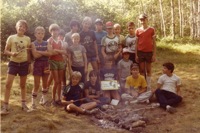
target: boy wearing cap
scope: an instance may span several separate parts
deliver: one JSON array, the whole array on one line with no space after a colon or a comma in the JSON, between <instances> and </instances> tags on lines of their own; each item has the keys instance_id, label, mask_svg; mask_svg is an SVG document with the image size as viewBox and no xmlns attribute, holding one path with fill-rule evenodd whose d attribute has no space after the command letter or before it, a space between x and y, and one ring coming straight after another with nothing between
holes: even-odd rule
<instances>
[{"instance_id":1,"label":"boy wearing cap","mask_svg":"<svg viewBox=\"0 0 200 133\"><path fill-rule=\"evenodd\" d=\"M109 20L106 24L107 34L107 36L103 37L101 45L102 45L102 47L101 51L104 58L104 61L115 60L118 58L122 50L121 46L120 48L119 45L119 37L114 34L113 33L113 23L110 21Z\"/></svg>"},{"instance_id":2,"label":"boy wearing cap","mask_svg":"<svg viewBox=\"0 0 200 133\"><path fill-rule=\"evenodd\" d=\"M117 65L118 71L120 86L121 90L120 88L120 94L121 94L125 92L125 85L126 79L129 75L130 77L130 68L133 63L130 59L129 61L130 53L130 52L128 48L123 48L122 55L123 58L118 62L118 67Z\"/></svg>"},{"instance_id":3,"label":"boy wearing cap","mask_svg":"<svg viewBox=\"0 0 200 133\"><path fill-rule=\"evenodd\" d=\"M128 34L125 38L125 47L127 47L129 49L130 53L130 60L134 62L132 63L136 63L135 56L135 46L137 42L137 37L135 35L135 26L134 22L128 22L127 24Z\"/></svg>"},{"instance_id":4,"label":"boy wearing cap","mask_svg":"<svg viewBox=\"0 0 200 133\"><path fill-rule=\"evenodd\" d=\"M155 61L156 57L156 46L155 37L156 37L154 28L148 26L148 21L147 16L146 14L142 14L139 16L139 20L142 26L140 28L136 29L136 35L138 38L138 40L136 44L136 60L139 64L140 68L140 72L142 75L146 75L147 85L148 83L148 89L152 88L151 87L151 63ZM145 70L146 68L146 72L145 74Z\"/></svg>"},{"instance_id":5,"label":"boy wearing cap","mask_svg":"<svg viewBox=\"0 0 200 133\"><path fill-rule=\"evenodd\" d=\"M102 20L98 18L97 20L96 18L95 25L95 29L96 29L95 33L96 41L98 49L99 60L98 69L103 66L103 57L101 53L101 41L103 37L107 35L107 32L103 30L103 21Z\"/></svg>"},{"instance_id":6,"label":"boy wearing cap","mask_svg":"<svg viewBox=\"0 0 200 133\"><path fill-rule=\"evenodd\" d=\"M143 75L140 75L139 70L139 68L137 64L135 63L131 65L131 74L133 74L129 76L126 78L125 89L126 89L126 93L122 94L121 98L126 101L126 100L130 101L131 104L137 103L141 103L145 102L149 103L149 99L152 95L152 93L151 91L147 91L147 84L145 79Z\"/></svg>"}]
</instances>

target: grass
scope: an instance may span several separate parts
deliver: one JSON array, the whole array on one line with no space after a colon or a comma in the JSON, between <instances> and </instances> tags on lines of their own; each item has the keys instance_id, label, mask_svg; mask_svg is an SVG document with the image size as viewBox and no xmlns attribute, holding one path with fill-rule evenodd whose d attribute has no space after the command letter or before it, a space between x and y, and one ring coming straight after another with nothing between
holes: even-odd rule
<instances>
[{"instance_id":1,"label":"grass","mask_svg":"<svg viewBox=\"0 0 200 133\"><path fill-rule=\"evenodd\" d=\"M158 125L147 125L143 132L158 132L185 133L192 132L196 133L200 130L199 115L200 107L198 106L200 103L200 82L199 84L200 78L200 50L199 52L200 47L197 43L193 44L188 42L181 43L179 42L161 41L157 43L157 61L152 64L152 79L153 87L156 87L156 82L158 78L162 73L162 64L167 61L173 62L175 65L175 69L174 73L181 77L182 81L182 86L181 88L184 99L183 103L180 107L179 112L175 115L164 115L164 120ZM20 106L20 98L19 79L20 78L16 77L12 88L10 100L10 114L6 116L1 117L1 131L4 133L22 133L29 132L56 133L63 133L67 132L72 133L108 133L106 132L115 133L128 133L128 131L121 131L110 129L103 129L95 125L85 116L80 115L78 117L73 114L69 114L64 112L62 108L50 108L47 110L39 105L39 111L28 113L22 112ZM7 67L7 63L1 63L1 104L4 96L4 90L6 75ZM27 81L27 96L28 104L30 107L31 101L31 93L33 86L33 76L29 74ZM41 96L41 92L39 92L38 97ZM49 93L48 95L49 99L51 96Z\"/></svg>"}]
</instances>

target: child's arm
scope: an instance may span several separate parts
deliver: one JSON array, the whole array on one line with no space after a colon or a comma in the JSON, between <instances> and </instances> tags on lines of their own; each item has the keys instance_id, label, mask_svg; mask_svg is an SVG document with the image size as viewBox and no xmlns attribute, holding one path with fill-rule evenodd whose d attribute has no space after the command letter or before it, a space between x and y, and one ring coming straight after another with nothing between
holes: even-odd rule
<instances>
[{"instance_id":1,"label":"child's arm","mask_svg":"<svg viewBox=\"0 0 200 133\"><path fill-rule=\"evenodd\" d=\"M181 92L180 87L182 86L179 85L177 86L176 87L177 91L177 95L181 96Z\"/></svg>"},{"instance_id":2,"label":"child's arm","mask_svg":"<svg viewBox=\"0 0 200 133\"><path fill-rule=\"evenodd\" d=\"M107 55L106 56L105 50L105 46L102 46L101 51L104 58L105 59Z\"/></svg>"},{"instance_id":3,"label":"child's arm","mask_svg":"<svg viewBox=\"0 0 200 133\"><path fill-rule=\"evenodd\" d=\"M120 55L122 50L122 46L120 44L119 47L115 54L114 55L114 56L115 61L119 56Z\"/></svg>"},{"instance_id":4,"label":"child's arm","mask_svg":"<svg viewBox=\"0 0 200 133\"><path fill-rule=\"evenodd\" d=\"M71 75L73 71L72 70L72 66L71 68L72 64L71 57L71 53L69 51L68 58L69 67L68 67L70 75Z\"/></svg>"},{"instance_id":5,"label":"child's arm","mask_svg":"<svg viewBox=\"0 0 200 133\"><path fill-rule=\"evenodd\" d=\"M98 54L99 56L98 51L98 47L96 41L94 41L94 45L96 54L97 62L99 62L99 57Z\"/></svg>"},{"instance_id":6,"label":"child's arm","mask_svg":"<svg viewBox=\"0 0 200 133\"><path fill-rule=\"evenodd\" d=\"M85 72L86 74L88 69L87 68L87 58L86 53L83 53L84 63Z\"/></svg>"},{"instance_id":7,"label":"child's arm","mask_svg":"<svg viewBox=\"0 0 200 133\"><path fill-rule=\"evenodd\" d=\"M152 61L155 62L156 60L156 35L155 35L152 37L153 41L153 52Z\"/></svg>"},{"instance_id":8,"label":"child's arm","mask_svg":"<svg viewBox=\"0 0 200 133\"><path fill-rule=\"evenodd\" d=\"M14 56L14 57L18 55L20 53L18 52L11 52L11 48L10 45L6 44L5 48L4 53L5 54L9 56Z\"/></svg>"},{"instance_id":9,"label":"child's arm","mask_svg":"<svg viewBox=\"0 0 200 133\"><path fill-rule=\"evenodd\" d=\"M38 53L34 44L32 42L31 47L32 49L31 50L32 54L35 59L41 57L43 55L39 53Z\"/></svg>"},{"instance_id":10,"label":"child's arm","mask_svg":"<svg viewBox=\"0 0 200 133\"><path fill-rule=\"evenodd\" d=\"M51 50L52 52L52 49L49 43L48 41L47 47L47 51L38 51L36 52L44 56L48 56L48 57L52 55Z\"/></svg>"}]
</instances>

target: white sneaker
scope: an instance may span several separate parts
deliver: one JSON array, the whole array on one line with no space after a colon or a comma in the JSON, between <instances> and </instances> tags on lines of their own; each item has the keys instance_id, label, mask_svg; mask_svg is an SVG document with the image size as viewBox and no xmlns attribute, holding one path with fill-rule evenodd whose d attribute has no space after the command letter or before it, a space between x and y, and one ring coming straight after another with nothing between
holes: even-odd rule
<instances>
[{"instance_id":1,"label":"white sneaker","mask_svg":"<svg viewBox=\"0 0 200 133\"><path fill-rule=\"evenodd\" d=\"M160 107L160 103L152 103L151 106L153 108L155 108Z\"/></svg>"},{"instance_id":2,"label":"white sneaker","mask_svg":"<svg viewBox=\"0 0 200 133\"><path fill-rule=\"evenodd\" d=\"M137 104L139 102L136 100L132 100L134 101L130 101L130 104Z\"/></svg>"},{"instance_id":3,"label":"white sneaker","mask_svg":"<svg viewBox=\"0 0 200 133\"><path fill-rule=\"evenodd\" d=\"M2 108L1 113L1 115L5 115L9 114L9 113L8 109L4 108Z\"/></svg>"},{"instance_id":4,"label":"white sneaker","mask_svg":"<svg viewBox=\"0 0 200 133\"><path fill-rule=\"evenodd\" d=\"M42 96L39 102L39 104L43 105L43 98Z\"/></svg>"},{"instance_id":5,"label":"white sneaker","mask_svg":"<svg viewBox=\"0 0 200 133\"><path fill-rule=\"evenodd\" d=\"M166 107L166 111L172 114L178 111L175 109L175 108L168 105Z\"/></svg>"}]
</instances>

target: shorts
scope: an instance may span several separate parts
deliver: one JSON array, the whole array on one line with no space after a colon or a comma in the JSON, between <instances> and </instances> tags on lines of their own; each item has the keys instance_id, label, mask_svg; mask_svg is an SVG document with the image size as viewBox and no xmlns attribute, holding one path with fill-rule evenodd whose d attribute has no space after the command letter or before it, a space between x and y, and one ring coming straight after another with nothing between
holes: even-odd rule
<instances>
[{"instance_id":1,"label":"shorts","mask_svg":"<svg viewBox=\"0 0 200 133\"><path fill-rule=\"evenodd\" d=\"M15 77L18 73L19 76L27 76L28 74L29 67L29 63L27 61L25 62L19 63L11 61L10 61L8 65L8 74L15 75Z\"/></svg>"},{"instance_id":2,"label":"shorts","mask_svg":"<svg viewBox=\"0 0 200 133\"><path fill-rule=\"evenodd\" d=\"M64 61L61 61L49 60L50 70L64 70L65 69L65 65Z\"/></svg>"},{"instance_id":3,"label":"shorts","mask_svg":"<svg viewBox=\"0 0 200 133\"><path fill-rule=\"evenodd\" d=\"M97 58L95 57L87 57L87 62L93 62L97 61Z\"/></svg>"},{"instance_id":4,"label":"shorts","mask_svg":"<svg viewBox=\"0 0 200 133\"><path fill-rule=\"evenodd\" d=\"M35 61L33 65L33 75L42 76L48 74L50 74L44 71L47 70L45 71L49 70L49 64L47 60L45 61Z\"/></svg>"},{"instance_id":5,"label":"shorts","mask_svg":"<svg viewBox=\"0 0 200 133\"><path fill-rule=\"evenodd\" d=\"M138 56L139 62L146 62L151 63L152 61L153 52L146 52L138 51Z\"/></svg>"},{"instance_id":6,"label":"shorts","mask_svg":"<svg viewBox=\"0 0 200 133\"><path fill-rule=\"evenodd\" d=\"M130 53L130 55L129 59L132 61L134 62L132 63L137 63L135 59L135 53Z\"/></svg>"}]
</instances>

